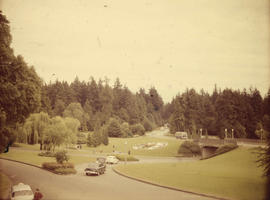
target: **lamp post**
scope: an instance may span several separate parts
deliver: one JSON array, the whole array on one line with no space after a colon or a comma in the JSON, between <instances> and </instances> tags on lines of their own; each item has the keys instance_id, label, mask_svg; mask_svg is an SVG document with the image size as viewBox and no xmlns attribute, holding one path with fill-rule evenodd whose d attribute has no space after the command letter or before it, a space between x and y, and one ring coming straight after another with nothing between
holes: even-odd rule
<instances>
[{"instance_id":1,"label":"lamp post","mask_svg":"<svg viewBox=\"0 0 270 200\"><path fill-rule=\"evenodd\" d=\"M227 139L227 129L225 127L225 139Z\"/></svg>"},{"instance_id":2,"label":"lamp post","mask_svg":"<svg viewBox=\"0 0 270 200\"><path fill-rule=\"evenodd\" d=\"M202 136L202 128L200 128L200 139Z\"/></svg>"},{"instance_id":3,"label":"lamp post","mask_svg":"<svg viewBox=\"0 0 270 200\"><path fill-rule=\"evenodd\" d=\"M232 129L232 139L234 139L234 129Z\"/></svg>"},{"instance_id":4,"label":"lamp post","mask_svg":"<svg viewBox=\"0 0 270 200\"><path fill-rule=\"evenodd\" d=\"M127 149L125 157L125 165L127 162L127 155L128 151L127 146L127 141L125 141L126 151Z\"/></svg>"}]
</instances>

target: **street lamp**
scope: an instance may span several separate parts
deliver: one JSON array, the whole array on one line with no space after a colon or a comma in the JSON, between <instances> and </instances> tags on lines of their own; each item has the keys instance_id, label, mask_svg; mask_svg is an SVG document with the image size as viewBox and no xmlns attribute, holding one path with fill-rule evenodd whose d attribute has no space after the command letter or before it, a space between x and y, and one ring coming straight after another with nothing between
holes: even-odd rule
<instances>
[{"instance_id":1,"label":"street lamp","mask_svg":"<svg viewBox=\"0 0 270 200\"><path fill-rule=\"evenodd\" d=\"M225 139L227 139L227 129L225 127Z\"/></svg>"},{"instance_id":2,"label":"street lamp","mask_svg":"<svg viewBox=\"0 0 270 200\"><path fill-rule=\"evenodd\" d=\"M128 151L127 146L127 141L125 141L126 149L127 151L126 151L125 160L125 165L127 162L127 153Z\"/></svg>"},{"instance_id":3,"label":"street lamp","mask_svg":"<svg viewBox=\"0 0 270 200\"><path fill-rule=\"evenodd\" d=\"M232 139L234 139L234 129L232 129Z\"/></svg>"}]
</instances>

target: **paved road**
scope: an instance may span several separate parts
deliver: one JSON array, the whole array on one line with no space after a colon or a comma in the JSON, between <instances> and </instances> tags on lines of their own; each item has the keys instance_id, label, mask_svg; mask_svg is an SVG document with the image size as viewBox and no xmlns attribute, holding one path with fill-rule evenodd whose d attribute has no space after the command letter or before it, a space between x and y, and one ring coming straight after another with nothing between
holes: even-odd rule
<instances>
[{"instance_id":1,"label":"paved road","mask_svg":"<svg viewBox=\"0 0 270 200\"><path fill-rule=\"evenodd\" d=\"M11 161L4 160L0 159L0 170L9 176L14 184L21 182L29 184L33 189L40 188L44 195L44 200L94 200L106 200L111 199L124 200L152 200L150 199L159 200L182 200L208 200L212 199L191 194L167 189L146 184L123 177L113 172L109 165L105 174L100 176L85 176L83 173L84 165L77 166L78 173L74 175L63 176L54 174L35 167L30 166Z\"/></svg>"}]
</instances>

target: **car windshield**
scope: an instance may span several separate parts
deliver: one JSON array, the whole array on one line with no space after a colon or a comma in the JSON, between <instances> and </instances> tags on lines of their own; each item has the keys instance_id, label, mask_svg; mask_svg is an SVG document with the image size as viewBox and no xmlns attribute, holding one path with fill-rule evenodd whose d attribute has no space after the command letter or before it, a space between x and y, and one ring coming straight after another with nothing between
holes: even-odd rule
<instances>
[{"instance_id":1,"label":"car windshield","mask_svg":"<svg viewBox=\"0 0 270 200\"><path fill-rule=\"evenodd\" d=\"M97 163L91 163L87 166L90 168L96 168L100 165Z\"/></svg>"},{"instance_id":2,"label":"car windshield","mask_svg":"<svg viewBox=\"0 0 270 200\"><path fill-rule=\"evenodd\" d=\"M28 190L20 190L22 191L17 191L12 193L12 197L22 196L33 195L32 191Z\"/></svg>"}]
</instances>

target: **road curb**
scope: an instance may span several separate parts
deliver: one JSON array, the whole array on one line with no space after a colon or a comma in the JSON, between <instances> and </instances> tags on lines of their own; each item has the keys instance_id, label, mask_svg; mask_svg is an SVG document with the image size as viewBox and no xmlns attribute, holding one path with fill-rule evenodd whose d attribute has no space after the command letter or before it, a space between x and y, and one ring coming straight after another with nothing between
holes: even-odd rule
<instances>
[{"instance_id":1,"label":"road curb","mask_svg":"<svg viewBox=\"0 0 270 200\"><path fill-rule=\"evenodd\" d=\"M0 158L0 159L5 160L6 160L19 163L27 165L34 167L39 168L46 171L49 171L45 169L36 165L31 164L20 161L10 159L6 158Z\"/></svg>"},{"instance_id":2,"label":"road curb","mask_svg":"<svg viewBox=\"0 0 270 200\"><path fill-rule=\"evenodd\" d=\"M213 198L219 200L229 200L231 199L221 198L223 197L218 197L210 195L198 193L185 190L172 187L168 186L161 185L156 183L154 183L144 180L123 174L123 173L113 167L112 166L113 171L119 175L130 179L138 181L144 183L155 186L161 187L167 189L183 192L196 195L200 196L205 197Z\"/></svg>"},{"instance_id":3,"label":"road curb","mask_svg":"<svg viewBox=\"0 0 270 200\"><path fill-rule=\"evenodd\" d=\"M64 174L54 173L53 171L40 167L36 165L31 164L20 161L18 161L6 158L0 158L0 160L3 159L1 160L6 160L19 163L22 164L24 164L30 166L35 167L40 169L54 174L63 176L64 175L76 175L74 174ZM75 167L74 169L76 170Z\"/></svg>"}]
</instances>

